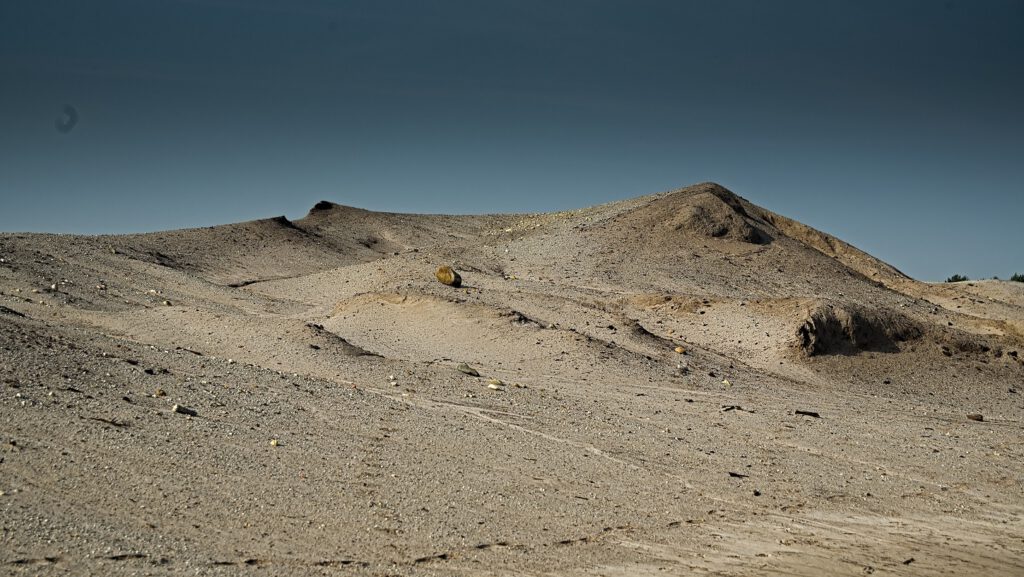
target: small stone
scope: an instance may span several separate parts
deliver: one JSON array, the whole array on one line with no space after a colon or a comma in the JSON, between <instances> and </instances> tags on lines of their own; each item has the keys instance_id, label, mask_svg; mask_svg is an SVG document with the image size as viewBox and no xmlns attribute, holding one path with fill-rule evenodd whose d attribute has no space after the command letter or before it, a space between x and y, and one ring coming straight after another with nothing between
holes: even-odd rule
<instances>
[{"instance_id":1,"label":"small stone","mask_svg":"<svg viewBox=\"0 0 1024 577\"><path fill-rule=\"evenodd\" d=\"M466 363L460 363L457 367L458 371L471 376L478 377L480 376L478 371Z\"/></svg>"},{"instance_id":2,"label":"small stone","mask_svg":"<svg viewBox=\"0 0 1024 577\"><path fill-rule=\"evenodd\" d=\"M270 440L270 445L274 447L278 447L280 444L279 440L275 438Z\"/></svg>"},{"instance_id":3,"label":"small stone","mask_svg":"<svg viewBox=\"0 0 1024 577\"><path fill-rule=\"evenodd\" d=\"M726 386L731 386L731 382L727 379L723 379L722 384Z\"/></svg>"},{"instance_id":4,"label":"small stone","mask_svg":"<svg viewBox=\"0 0 1024 577\"><path fill-rule=\"evenodd\" d=\"M157 388L153 395L155 397L163 397L167 395L166 391L165 391L161 388Z\"/></svg>"},{"instance_id":5,"label":"small stone","mask_svg":"<svg viewBox=\"0 0 1024 577\"><path fill-rule=\"evenodd\" d=\"M494 378L492 377L487 380L487 384L489 385L493 385L500 386L504 384L500 379Z\"/></svg>"},{"instance_id":6,"label":"small stone","mask_svg":"<svg viewBox=\"0 0 1024 577\"><path fill-rule=\"evenodd\" d=\"M676 347L675 347L674 351L679 354L683 354L685 353L685 349L683 347L679 346L678 346Z\"/></svg>"},{"instance_id":7,"label":"small stone","mask_svg":"<svg viewBox=\"0 0 1024 577\"><path fill-rule=\"evenodd\" d=\"M165 306L172 306L172 305L171 301L167 300L163 300L162 303Z\"/></svg>"},{"instance_id":8,"label":"small stone","mask_svg":"<svg viewBox=\"0 0 1024 577\"><path fill-rule=\"evenodd\" d=\"M172 408L172 412L173 412L189 416L197 416L198 413L195 410L181 405L175 404Z\"/></svg>"},{"instance_id":9,"label":"small stone","mask_svg":"<svg viewBox=\"0 0 1024 577\"><path fill-rule=\"evenodd\" d=\"M492 390L500 390L503 388L499 385L491 383L490 383L486 386Z\"/></svg>"},{"instance_id":10,"label":"small stone","mask_svg":"<svg viewBox=\"0 0 1024 577\"><path fill-rule=\"evenodd\" d=\"M435 276L440 283L457 288L461 286L462 280L460 275L455 270L448 266L442 266L437 269Z\"/></svg>"},{"instance_id":11,"label":"small stone","mask_svg":"<svg viewBox=\"0 0 1024 577\"><path fill-rule=\"evenodd\" d=\"M974 414L968 414L966 415L967 419L974 421L981 422L985 421L984 420L984 416L981 414L976 413Z\"/></svg>"}]
</instances>

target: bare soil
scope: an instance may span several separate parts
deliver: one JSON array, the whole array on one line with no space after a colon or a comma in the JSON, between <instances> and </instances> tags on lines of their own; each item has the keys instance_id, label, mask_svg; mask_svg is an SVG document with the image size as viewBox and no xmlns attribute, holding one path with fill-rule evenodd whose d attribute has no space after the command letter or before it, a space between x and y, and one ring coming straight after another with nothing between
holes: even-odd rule
<instances>
[{"instance_id":1,"label":"bare soil","mask_svg":"<svg viewBox=\"0 0 1024 577\"><path fill-rule=\"evenodd\" d=\"M1024 571L1024 283L992 281L935 285L918 282L842 241L759 207L712 183L564 213L467 216L383 214L322 202L294 223L282 217L210 228L124 236L0 235L0 573L16 575L638 575L1021 575ZM439 284L434 273L447 264L462 276L459 288Z\"/></svg>"}]
</instances>

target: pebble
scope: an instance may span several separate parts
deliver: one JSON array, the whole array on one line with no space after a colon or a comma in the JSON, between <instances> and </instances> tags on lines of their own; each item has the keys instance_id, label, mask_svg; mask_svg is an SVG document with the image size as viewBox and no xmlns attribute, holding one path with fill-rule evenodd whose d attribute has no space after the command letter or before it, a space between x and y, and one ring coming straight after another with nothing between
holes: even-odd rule
<instances>
[{"instance_id":1,"label":"pebble","mask_svg":"<svg viewBox=\"0 0 1024 577\"><path fill-rule=\"evenodd\" d=\"M437 269L435 276L440 283L457 288L461 286L462 280L459 274L455 270L448 266L442 266Z\"/></svg>"},{"instance_id":2,"label":"pebble","mask_svg":"<svg viewBox=\"0 0 1024 577\"><path fill-rule=\"evenodd\" d=\"M674 351L679 354L683 354L685 353L685 349L683 347L679 346L678 346L676 347L675 347Z\"/></svg>"},{"instance_id":3,"label":"pebble","mask_svg":"<svg viewBox=\"0 0 1024 577\"><path fill-rule=\"evenodd\" d=\"M478 371L466 363L460 363L457 367L458 371L471 376L478 377L480 376Z\"/></svg>"},{"instance_id":4,"label":"pebble","mask_svg":"<svg viewBox=\"0 0 1024 577\"><path fill-rule=\"evenodd\" d=\"M189 416L197 416L198 413L195 410L181 405L175 404L172 408L173 412Z\"/></svg>"},{"instance_id":5,"label":"pebble","mask_svg":"<svg viewBox=\"0 0 1024 577\"><path fill-rule=\"evenodd\" d=\"M492 390L502 390L502 387L499 385L491 383L490 382L487 386L487 387Z\"/></svg>"},{"instance_id":6,"label":"pebble","mask_svg":"<svg viewBox=\"0 0 1024 577\"><path fill-rule=\"evenodd\" d=\"M270 440L270 445L274 447L278 447L280 444L279 440L275 438Z\"/></svg>"},{"instance_id":7,"label":"pebble","mask_svg":"<svg viewBox=\"0 0 1024 577\"><path fill-rule=\"evenodd\" d=\"M488 385L491 385L500 386L504 384L500 379L494 378L489 378L487 381Z\"/></svg>"},{"instance_id":8,"label":"pebble","mask_svg":"<svg viewBox=\"0 0 1024 577\"><path fill-rule=\"evenodd\" d=\"M974 421L983 422L985 417L981 414L976 413L974 414L967 414L967 419Z\"/></svg>"}]
</instances>

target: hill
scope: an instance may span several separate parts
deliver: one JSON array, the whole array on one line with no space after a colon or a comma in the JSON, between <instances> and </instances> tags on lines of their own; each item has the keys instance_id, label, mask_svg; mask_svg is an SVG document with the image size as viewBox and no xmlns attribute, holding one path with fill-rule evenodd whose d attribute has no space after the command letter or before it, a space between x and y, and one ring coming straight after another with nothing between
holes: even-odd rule
<instances>
[{"instance_id":1,"label":"hill","mask_svg":"<svg viewBox=\"0 0 1024 577\"><path fill-rule=\"evenodd\" d=\"M5 531L0 563L11 574L249 573L262 567L270 574L461 575L865 574L869 573L1013 575L1024 565L1021 435L1024 328L1024 284L994 281L935 285L919 282L839 239L753 204L717 184L702 185L561 213L462 216L377 213L323 201L294 222L282 217L207 228L121 236L0 233L0 403L4 441L0 454L0 513ZM459 289L437 283L433 271L451 264L464 279Z\"/></svg>"}]
</instances>

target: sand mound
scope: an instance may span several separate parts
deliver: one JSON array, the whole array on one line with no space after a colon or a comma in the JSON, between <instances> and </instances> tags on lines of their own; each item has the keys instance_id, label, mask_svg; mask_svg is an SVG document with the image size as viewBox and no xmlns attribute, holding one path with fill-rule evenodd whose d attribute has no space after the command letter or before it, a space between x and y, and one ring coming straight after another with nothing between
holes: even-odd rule
<instances>
[{"instance_id":1,"label":"sand mound","mask_svg":"<svg viewBox=\"0 0 1024 577\"><path fill-rule=\"evenodd\" d=\"M898 343L919 338L924 332L915 322L890 310L877 310L851 305L819 304L809 310L796 332L799 348L809 356L833 354L855 354L860 351L898 352Z\"/></svg>"}]
</instances>

